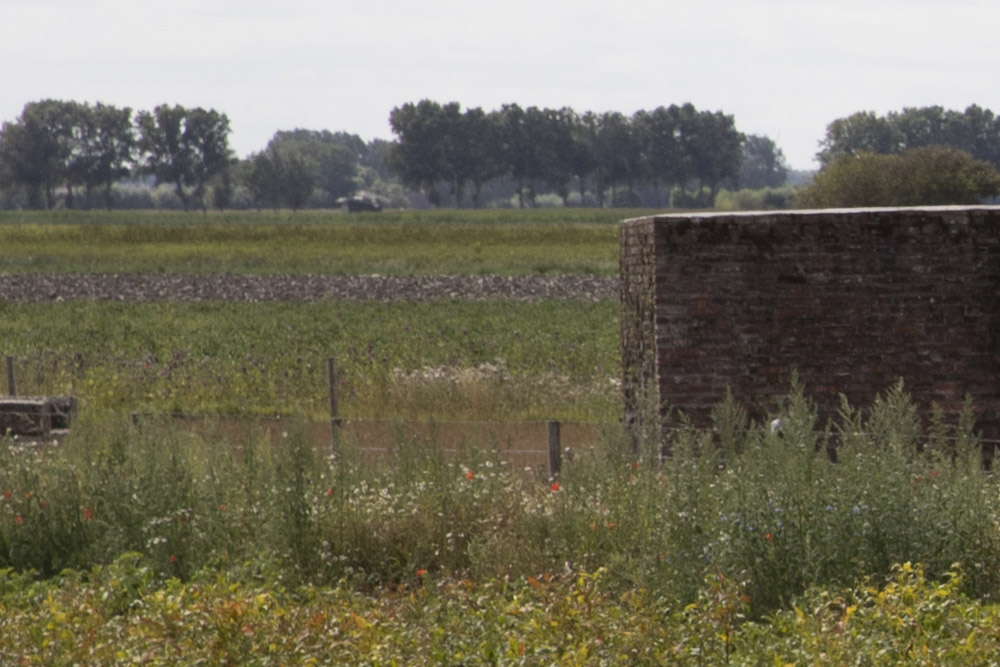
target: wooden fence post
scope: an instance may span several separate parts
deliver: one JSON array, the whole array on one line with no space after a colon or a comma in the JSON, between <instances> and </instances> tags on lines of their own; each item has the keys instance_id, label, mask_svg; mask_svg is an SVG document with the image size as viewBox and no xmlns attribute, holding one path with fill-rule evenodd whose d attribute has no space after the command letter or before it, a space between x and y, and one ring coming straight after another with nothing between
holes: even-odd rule
<instances>
[{"instance_id":1,"label":"wooden fence post","mask_svg":"<svg viewBox=\"0 0 1000 667\"><path fill-rule=\"evenodd\" d=\"M9 396L16 396L17 394L14 373L14 360L12 356L6 356L6 370L8 393Z\"/></svg>"},{"instance_id":2,"label":"wooden fence post","mask_svg":"<svg viewBox=\"0 0 1000 667\"><path fill-rule=\"evenodd\" d=\"M548 421L548 442L549 474L550 478L554 479L558 477L561 471L561 450L560 427L560 422L555 420Z\"/></svg>"},{"instance_id":3,"label":"wooden fence post","mask_svg":"<svg viewBox=\"0 0 1000 667\"><path fill-rule=\"evenodd\" d=\"M337 382L337 377L334 358L330 356L327 361L329 402L332 452L334 456L339 456L339 443L342 421L338 413Z\"/></svg>"}]
</instances>

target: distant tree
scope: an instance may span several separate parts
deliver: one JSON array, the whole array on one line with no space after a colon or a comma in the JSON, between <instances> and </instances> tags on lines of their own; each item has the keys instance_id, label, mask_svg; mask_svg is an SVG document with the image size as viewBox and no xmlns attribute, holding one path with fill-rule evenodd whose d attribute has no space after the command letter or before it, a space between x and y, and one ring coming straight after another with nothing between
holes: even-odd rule
<instances>
[{"instance_id":1,"label":"distant tree","mask_svg":"<svg viewBox=\"0 0 1000 667\"><path fill-rule=\"evenodd\" d=\"M570 160L572 165L572 173L577 179L581 201L585 201L586 197L587 182L593 175L598 167L598 159L596 150L597 116L590 111L580 115L574 112L571 127L571 136L572 140Z\"/></svg>"},{"instance_id":2,"label":"distant tree","mask_svg":"<svg viewBox=\"0 0 1000 667\"><path fill-rule=\"evenodd\" d=\"M480 198L483 186L488 182L503 175L507 169L502 159L502 117L497 113L488 114L479 108L466 110L463 120L463 132L468 153L468 169L466 176L472 185L471 200L473 208L480 207Z\"/></svg>"},{"instance_id":3,"label":"distant tree","mask_svg":"<svg viewBox=\"0 0 1000 667\"><path fill-rule=\"evenodd\" d=\"M234 193L234 186L233 177L238 168L239 159L232 158L228 167L221 172L213 181L211 187L213 207L221 211L227 209L232 205Z\"/></svg>"},{"instance_id":4,"label":"distant tree","mask_svg":"<svg viewBox=\"0 0 1000 667\"><path fill-rule=\"evenodd\" d=\"M376 174L378 178L386 181L390 180L392 175L387 164L388 155L391 150L392 142L384 139L377 138L368 142L358 166L369 169Z\"/></svg>"},{"instance_id":5,"label":"distant tree","mask_svg":"<svg viewBox=\"0 0 1000 667\"><path fill-rule=\"evenodd\" d=\"M512 103L502 105L499 113L501 120L501 147L502 155L501 159L508 173L515 184L519 208L525 208L525 191L534 169L532 165L533 151L528 130L526 112L519 105Z\"/></svg>"},{"instance_id":6,"label":"distant tree","mask_svg":"<svg viewBox=\"0 0 1000 667\"><path fill-rule=\"evenodd\" d=\"M782 150L778 148L773 140L765 136L751 134L746 137L742 147L743 157L738 180L741 188L755 189L768 188L775 188L785 184L788 174L788 170Z\"/></svg>"},{"instance_id":7,"label":"distant tree","mask_svg":"<svg viewBox=\"0 0 1000 667\"><path fill-rule=\"evenodd\" d=\"M407 103L390 111L390 124L398 139L391 147L387 161L388 167L408 187L423 191L432 205L439 206L442 199L436 187L438 183L447 178L442 148L448 129L443 121L443 111L441 105L429 100L421 100L418 104Z\"/></svg>"},{"instance_id":8,"label":"distant tree","mask_svg":"<svg viewBox=\"0 0 1000 667\"><path fill-rule=\"evenodd\" d=\"M681 140L691 167L691 177L697 180L699 190L704 187L709 189L713 201L723 182L737 180L742 162L744 135L736 129L733 116L717 112L702 111L691 117L681 127Z\"/></svg>"},{"instance_id":9,"label":"distant tree","mask_svg":"<svg viewBox=\"0 0 1000 667\"><path fill-rule=\"evenodd\" d=\"M86 157L86 166L84 183L88 190L94 187L102 187L105 206L109 211L113 208L112 185L116 182L129 176L134 162L137 142L131 109L127 107L119 109L113 106L97 103L92 109L88 107L86 111L83 138L83 152Z\"/></svg>"},{"instance_id":10,"label":"distant tree","mask_svg":"<svg viewBox=\"0 0 1000 667\"><path fill-rule=\"evenodd\" d=\"M901 130L889 120L878 116L873 112L859 112L834 121L827 127L826 137L820 143L821 149L817 154L817 158L824 167L845 156L858 156L863 153L892 154L900 153L906 140Z\"/></svg>"},{"instance_id":11,"label":"distant tree","mask_svg":"<svg viewBox=\"0 0 1000 667\"><path fill-rule=\"evenodd\" d=\"M962 133L963 137L962 144L956 147L968 146L967 150L977 159L987 161L1000 170L1000 118L996 117L993 112L975 105L971 105L964 110L962 117L962 124L958 132Z\"/></svg>"},{"instance_id":12,"label":"distant tree","mask_svg":"<svg viewBox=\"0 0 1000 667\"><path fill-rule=\"evenodd\" d=\"M276 210L280 207L282 202L283 176L284 166L280 155L277 150L270 148L248 156L244 177L246 186L249 191L255 207L259 210L266 205Z\"/></svg>"},{"instance_id":13,"label":"distant tree","mask_svg":"<svg viewBox=\"0 0 1000 667\"><path fill-rule=\"evenodd\" d=\"M357 189L357 182L360 160L367 149L366 145L360 137L343 132L320 131L298 129L291 131L278 131L268 144L268 148L286 148L293 149L312 162L314 173L312 187L321 189L321 205L333 205L338 198L353 195Z\"/></svg>"},{"instance_id":14,"label":"distant tree","mask_svg":"<svg viewBox=\"0 0 1000 667\"><path fill-rule=\"evenodd\" d=\"M13 122L5 122L0 130L0 158L11 182L24 188L29 206L33 208L52 208L55 203L55 188L60 184L66 184L69 188L67 205L72 205L72 185L77 176L70 167L73 156L79 151L78 142L79 111L80 107L77 103L54 100L27 103L19 118Z\"/></svg>"},{"instance_id":15,"label":"distant tree","mask_svg":"<svg viewBox=\"0 0 1000 667\"><path fill-rule=\"evenodd\" d=\"M535 176L546 184L548 188L562 199L563 205L567 205L569 194L569 185L574 175L575 168L574 157L574 132L575 114L570 108L552 109L545 108L528 115L535 120L529 123L529 132L535 147Z\"/></svg>"},{"instance_id":16,"label":"distant tree","mask_svg":"<svg viewBox=\"0 0 1000 667\"><path fill-rule=\"evenodd\" d=\"M827 166L814 177L813 183L802 190L797 200L798 205L811 208L830 207L901 206L963 204L978 204L982 199L1000 194L1000 174L991 164L974 158L966 152L942 146L924 146L907 151L901 155L881 155L873 153L862 153L857 156L843 156Z\"/></svg>"},{"instance_id":17,"label":"distant tree","mask_svg":"<svg viewBox=\"0 0 1000 667\"><path fill-rule=\"evenodd\" d=\"M611 189L611 206L619 204L617 189L618 185L625 185L631 199L634 195L634 187L642 172L642 143L639 135L629 118L618 112L606 112L598 117L597 131L595 144L598 166L596 173L597 186L601 191ZM598 199L603 205L603 192L599 192Z\"/></svg>"},{"instance_id":18,"label":"distant tree","mask_svg":"<svg viewBox=\"0 0 1000 667\"><path fill-rule=\"evenodd\" d=\"M836 120L829 125L817 157L824 166L845 155L857 155L863 152L873 152L879 154L900 154L909 149L933 145L947 146L968 152L977 159L984 160L1000 168L1000 122L990 110L972 104L961 112L937 106L905 108L901 111L879 116L872 112L861 112Z\"/></svg>"},{"instance_id":19,"label":"distant tree","mask_svg":"<svg viewBox=\"0 0 1000 667\"><path fill-rule=\"evenodd\" d=\"M151 112L139 112L136 120L139 130L139 147L144 158L143 171L154 176L158 183L171 183L186 210L193 201L205 211L206 207L205 194L208 181L228 167L231 152L228 146L229 120L225 114L200 108L186 109L180 106L159 105Z\"/></svg>"},{"instance_id":20,"label":"distant tree","mask_svg":"<svg viewBox=\"0 0 1000 667\"><path fill-rule=\"evenodd\" d=\"M316 161L296 146L286 146L275 150L280 156L280 165L279 180L281 189L280 196L284 203L294 212L299 210L306 204L316 185L318 178L319 168Z\"/></svg>"},{"instance_id":21,"label":"distant tree","mask_svg":"<svg viewBox=\"0 0 1000 667\"><path fill-rule=\"evenodd\" d=\"M691 164L680 140L681 134L680 118L682 110L674 104L669 107L659 107L651 112L639 111L632 117L642 139L646 179L652 184L659 205L661 188L666 188L668 192L673 186L688 181L691 174Z\"/></svg>"}]
</instances>

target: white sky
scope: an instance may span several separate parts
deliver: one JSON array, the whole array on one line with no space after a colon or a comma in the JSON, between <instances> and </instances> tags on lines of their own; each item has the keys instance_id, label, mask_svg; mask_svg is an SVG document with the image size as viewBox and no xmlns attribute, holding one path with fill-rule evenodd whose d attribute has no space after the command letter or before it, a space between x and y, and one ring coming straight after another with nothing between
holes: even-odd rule
<instances>
[{"instance_id":1,"label":"white sky","mask_svg":"<svg viewBox=\"0 0 1000 667\"><path fill-rule=\"evenodd\" d=\"M387 117L393 107L425 98L493 111L505 103L626 113L689 101L699 109L732 114L740 131L772 137L794 168L809 168L829 122L857 111L885 112L935 104L962 111L973 102L1000 114L1000 38L1000 3L995 0L685 0L349 0L175 0L155 3L138 0L0 0L0 121L16 120L26 102L50 98L150 109L162 103L213 108L228 115L232 126L231 145L240 157L262 149L275 131L302 128L351 132L365 139L393 138Z\"/></svg>"}]
</instances>

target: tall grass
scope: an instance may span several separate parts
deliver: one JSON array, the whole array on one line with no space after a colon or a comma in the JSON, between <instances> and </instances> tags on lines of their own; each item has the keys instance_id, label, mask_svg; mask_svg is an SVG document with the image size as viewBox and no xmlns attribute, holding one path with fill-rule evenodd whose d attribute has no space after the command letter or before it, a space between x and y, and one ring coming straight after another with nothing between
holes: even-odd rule
<instances>
[{"instance_id":1,"label":"tall grass","mask_svg":"<svg viewBox=\"0 0 1000 667\"><path fill-rule=\"evenodd\" d=\"M710 433L686 429L671 436L671 456L660 463L624 455L624 436L608 432L603 448L579 455L556 481L514 468L486 443L471 443L458 457L445 457L436 447L396 435L390 457L380 465L363 465L349 441L336 460L314 450L311 439L293 420L278 447L250 438L227 442L220 434L197 436L153 420L139 430L112 418L81 427L56 448L0 447L0 566L54 575L63 569L110 563L126 552L138 552L159 573L183 578L206 568L228 568L246 561L272 564L292 580L328 584L345 579L364 589L415 582L427 574L485 580L604 570L605 585L617 590L652 590L672 609L696 602L708 577L723 576L744 598L754 618L787 607L810 588L888 581L895 563L919 562L932 580L961 568L965 592L992 601L1000 581L997 486L980 468L978 443L968 424L931 424L931 433L948 434L948 447L927 446L904 391L899 386L886 391L861 422L846 408L839 463L832 463L816 445L808 402L793 388L784 422L794 426L776 434L756 423L739 430L739 452L717 448Z\"/></svg>"}]
</instances>

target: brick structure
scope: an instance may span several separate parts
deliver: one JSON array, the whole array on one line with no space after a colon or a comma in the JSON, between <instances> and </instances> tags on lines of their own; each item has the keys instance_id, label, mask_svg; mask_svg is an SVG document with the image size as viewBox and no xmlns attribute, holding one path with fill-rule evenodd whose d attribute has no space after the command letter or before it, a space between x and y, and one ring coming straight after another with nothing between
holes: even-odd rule
<instances>
[{"instance_id":1,"label":"brick structure","mask_svg":"<svg viewBox=\"0 0 1000 667\"><path fill-rule=\"evenodd\" d=\"M855 407L867 407L873 398L902 378L905 389L924 411L934 402L953 415L969 393L977 406L978 427L988 439L1000 437L1000 207L936 207L665 215L624 221L620 228L622 295L622 352L627 421L637 419L639 396L647 387L663 414L667 406L683 410L696 426L709 426L711 408L723 399L727 388L758 419L774 413L796 371L824 421L836 414L842 392Z\"/></svg>"}]
</instances>

